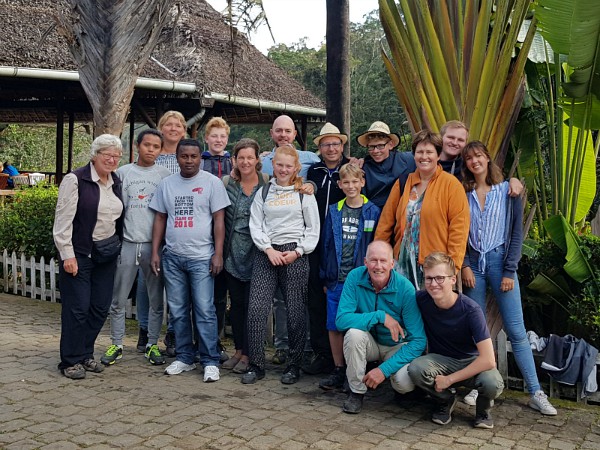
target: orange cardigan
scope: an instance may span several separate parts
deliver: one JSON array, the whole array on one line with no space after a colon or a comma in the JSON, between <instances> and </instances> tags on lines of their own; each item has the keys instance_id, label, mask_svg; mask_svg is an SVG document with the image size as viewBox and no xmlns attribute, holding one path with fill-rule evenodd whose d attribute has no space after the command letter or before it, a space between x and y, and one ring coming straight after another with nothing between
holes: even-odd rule
<instances>
[{"instance_id":1,"label":"orange cardigan","mask_svg":"<svg viewBox=\"0 0 600 450\"><path fill-rule=\"evenodd\" d=\"M424 258L432 252L441 251L451 256L458 271L462 265L468 239L470 220L469 207L464 188L454 176L443 171L439 164L426 190L422 205L420 221L419 254L418 260L419 264L423 264ZM375 234L375 239L390 242L394 248L394 258L398 258L406 223L406 210L410 192L413 186L420 183L420 176L417 170L409 175L401 197L398 182L395 183L382 211Z\"/></svg>"}]
</instances>

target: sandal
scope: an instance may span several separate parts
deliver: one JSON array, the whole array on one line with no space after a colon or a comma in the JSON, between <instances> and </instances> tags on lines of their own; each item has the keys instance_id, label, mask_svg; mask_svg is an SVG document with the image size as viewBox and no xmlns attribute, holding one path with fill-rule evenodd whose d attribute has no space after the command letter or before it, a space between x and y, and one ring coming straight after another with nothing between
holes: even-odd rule
<instances>
[{"instance_id":1,"label":"sandal","mask_svg":"<svg viewBox=\"0 0 600 450\"><path fill-rule=\"evenodd\" d=\"M249 366L249 362L248 361L240 360L233 369L233 373L240 374L245 374L248 370Z\"/></svg>"},{"instance_id":2,"label":"sandal","mask_svg":"<svg viewBox=\"0 0 600 450\"><path fill-rule=\"evenodd\" d=\"M82 364L76 364L76 365L62 369L61 368L61 373L66 377L70 379L84 379L86 376L86 371L83 366Z\"/></svg>"},{"instance_id":3,"label":"sandal","mask_svg":"<svg viewBox=\"0 0 600 450\"><path fill-rule=\"evenodd\" d=\"M95 373L99 373L103 372L104 368L103 366L93 359L85 359L83 363L83 368L87 371L93 372Z\"/></svg>"}]
</instances>

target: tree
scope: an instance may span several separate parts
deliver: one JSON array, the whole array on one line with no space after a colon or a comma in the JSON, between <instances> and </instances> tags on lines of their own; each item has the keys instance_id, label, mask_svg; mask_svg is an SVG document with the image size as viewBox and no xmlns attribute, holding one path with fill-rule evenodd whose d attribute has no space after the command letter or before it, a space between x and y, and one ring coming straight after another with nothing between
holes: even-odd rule
<instances>
[{"instance_id":1,"label":"tree","mask_svg":"<svg viewBox=\"0 0 600 450\"><path fill-rule=\"evenodd\" d=\"M411 127L415 131L426 127L437 131L447 120L458 119L466 123L470 130L470 138L485 142L493 156L504 152L508 146L510 133L518 114L524 91L523 69L536 26L531 27L517 57L513 60L512 56L518 44L518 34L529 7L530 0L479 0L475 1L447 0L436 2L425 0L401 0L398 8L393 0L379 0L381 20L391 52L382 52L385 63Z\"/></svg>"},{"instance_id":2,"label":"tree","mask_svg":"<svg viewBox=\"0 0 600 450\"><path fill-rule=\"evenodd\" d=\"M69 0L70 12L69 17L62 17L59 29L67 41L80 75L80 82L87 96L93 111L95 136L105 133L120 135L128 112L136 81L156 44L167 18L173 0Z\"/></svg>"}]
</instances>

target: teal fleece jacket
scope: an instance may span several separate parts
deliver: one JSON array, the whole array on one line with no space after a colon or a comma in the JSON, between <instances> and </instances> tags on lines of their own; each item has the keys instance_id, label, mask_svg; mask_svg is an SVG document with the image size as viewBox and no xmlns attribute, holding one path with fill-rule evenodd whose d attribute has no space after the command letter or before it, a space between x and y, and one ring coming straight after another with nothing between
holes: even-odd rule
<instances>
[{"instance_id":1,"label":"teal fleece jacket","mask_svg":"<svg viewBox=\"0 0 600 450\"><path fill-rule=\"evenodd\" d=\"M345 331L352 328L370 332L378 343L387 346L394 346L404 342L407 343L389 359L378 366L386 378L395 373L414 359L422 355L426 346L426 337L421 316L416 303L415 290L411 283L404 277L392 270L388 285L377 294L370 281L367 268L363 266L354 269L348 274L339 303L336 319L336 326L339 331ZM384 325L386 313L396 319L402 327L406 335L403 339L400 335L398 343L392 340L390 332Z\"/></svg>"}]
</instances>

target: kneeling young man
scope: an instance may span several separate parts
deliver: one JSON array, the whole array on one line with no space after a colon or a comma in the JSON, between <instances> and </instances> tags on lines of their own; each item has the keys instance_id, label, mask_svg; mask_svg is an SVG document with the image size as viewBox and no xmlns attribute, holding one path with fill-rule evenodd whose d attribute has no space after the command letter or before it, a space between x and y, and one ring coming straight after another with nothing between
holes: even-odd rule
<instances>
[{"instance_id":1,"label":"kneeling young man","mask_svg":"<svg viewBox=\"0 0 600 450\"><path fill-rule=\"evenodd\" d=\"M500 395L504 386L500 373L497 371L492 343L482 310L475 301L464 295L454 292L452 288L456 281L456 268L450 256L440 252L434 252L425 258L423 266L426 291L418 291L416 295L417 303L423 319L428 343L429 353L412 361L408 369L409 374L414 384L428 392L440 405L432 414L432 422L446 426L452 419L451 414L457 402L455 387L464 386L479 391L476 406L475 428L493 428L493 421L490 412L492 401Z\"/></svg>"}]
</instances>

